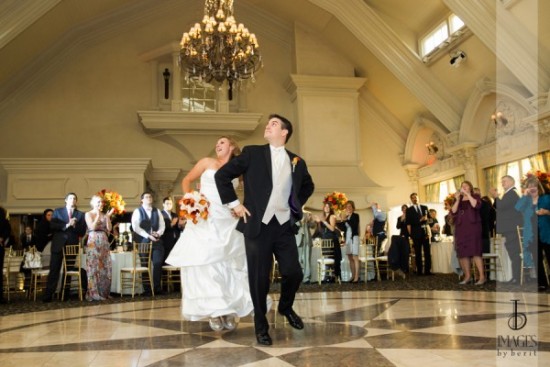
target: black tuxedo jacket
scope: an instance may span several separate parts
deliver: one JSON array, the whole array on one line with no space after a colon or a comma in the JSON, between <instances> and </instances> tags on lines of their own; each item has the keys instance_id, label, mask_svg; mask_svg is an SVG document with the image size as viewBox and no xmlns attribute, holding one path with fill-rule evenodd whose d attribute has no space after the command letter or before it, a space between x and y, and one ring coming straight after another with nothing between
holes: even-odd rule
<instances>
[{"instance_id":1,"label":"black tuxedo jacket","mask_svg":"<svg viewBox=\"0 0 550 367\"><path fill-rule=\"evenodd\" d=\"M179 233L180 233L178 225L172 226L172 220L178 216L173 212L168 215L165 210L161 210L162 215L165 225L165 231L161 237L163 241L167 241L170 243L175 243L179 237Z\"/></svg>"},{"instance_id":2,"label":"black tuxedo jacket","mask_svg":"<svg viewBox=\"0 0 550 367\"><path fill-rule=\"evenodd\" d=\"M421 214L418 213L414 205L411 205L406 212L406 224L411 226L411 231L410 236L413 238L422 238L427 236L425 229L421 226L426 225L427 220L421 221L421 216L428 216L428 208L424 205L420 205Z\"/></svg>"},{"instance_id":3,"label":"black tuxedo jacket","mask_svg":"<svg viewBox=\"0 0 550 367\"><path fill-rule=\"evenodd\" d=\"M60 253L65 245L74 245L79 244L79 239L86 233L86 225L84 215L85 214L75 208L73 212L73 217L76 218L76 223L74 227L73 226L65 227L69 221L68 213L66 207L62 207L54 210L50 226L53 231L52 245L51 250L52 253Z\"/></svg>"},{"instance_id":4,"label":"black tuxedo jacket","mask_svg":"<svg viewBox=\"0 0 550 367\"><path fill-rule=\"evenodd\" d=\"M241 217L236 229L243 232L246 237L252 238L257 236L260 232L261 224L272 190L272 167L270 146L266 145L244 147L240 155L232 159L216 172L215 179L222 203L227 204L238 199L231 180L243 175L244 185L244 200L243 204L251 214L247 219L247 224ZM308 171L305 161L293 153L287 150L291 164L292 187L289 202L291 213L290 220L292 226L302 218L302 206L312 194L314 189L314 184Z\"/></svg>"},{"instance_id":5,"label":"black tuxedo jacket","mask_svg":"<svg viewBox=\"0 0 550 367\"><path fill-rule=\"evenodd\" d=\"M519 196L515 188L513 188L506 192L501 199L495 199L496 215L496 229L497 233L517 232L516 226L522 225L522 218L520 213L515 210L515 206L519 198Z\"/></svg>"},{"instance_id":6,"label":"black tuxedo jacket","mask_svg":"<svg viewBox=\"0 0 550 367\"><path fill-rule=\"evenodd\" d=\"M34 234L32 234L30 240L28 240L27 235L26 233L22 233L20 236L20 238L21 244L23 249L26 249L36 245L37 242Z\"/></svg>"}]
</instances>

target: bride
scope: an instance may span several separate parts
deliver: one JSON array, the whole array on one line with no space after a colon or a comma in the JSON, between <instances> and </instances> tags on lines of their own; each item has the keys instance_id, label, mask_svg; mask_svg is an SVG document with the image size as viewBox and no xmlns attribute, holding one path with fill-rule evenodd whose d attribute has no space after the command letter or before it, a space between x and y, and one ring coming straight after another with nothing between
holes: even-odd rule
<instances>
[{"instance_id":1,"label":"bride","mask_svg":"<svg viewBox=\"0 0 550 367\"><path fill-rule=\"evenodd\" d=\"M228 208L222 204L214 179L215 172L233 157L239 154L240 150L235 141L227 137L220 137L215 145L216 158L207 157L200 160L183 179L182 188L184 193L192 192L192 182L200 178L200 191L210 203L207 220L200 220L195 224L189 220L182 234L166 260L168 264L181 268L182 290L182 313L184 318L191 321L196 321L209 318L210 327L217 332L223 329L233 330L236 326L238 317L244 317L252 312L253 307L250 295L243 234L235 230L237 222Z\"/></svg>"}]
</instances>

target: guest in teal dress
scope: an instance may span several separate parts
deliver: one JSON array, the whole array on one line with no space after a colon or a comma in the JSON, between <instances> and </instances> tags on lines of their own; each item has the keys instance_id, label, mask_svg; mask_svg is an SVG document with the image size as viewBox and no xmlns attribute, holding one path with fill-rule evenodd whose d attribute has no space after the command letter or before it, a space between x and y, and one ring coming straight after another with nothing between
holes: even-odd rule
<instances>
[{"instance_id":1,"label":"guest in teal dress","mask_svg":"<svg viewBox=\"0 0 550 367\"><path fill-rule=\"evenodd\" d=\"M85 214L85 218L88 229L88 235L86 255L86 266L88 282L86 297L87 301L102 301L109 297L111 287L112 271L112 266L110 254L110 245L108 239L108 234L112 228L110 217L114 213L114 208L104 215L103 211L103 201L99 196L95 195L91 199L90 204L93 209Z\"/></svg>"},{"instance_id":2,"label":"guest in teal dress","mask_svg":"<svg viewBox=\"0 0 550 367\"><path fill-rule=\"evenodd\" d=\"M538 231L538 221L536 213L539 199L543 193L538 180L536 177L532 176L525 180L523 184L524 194L518 201L515 206L516 211L521 213L523 221L523 268L534 268L533 254L536 250Z\"/></svg>"}]
</instances>

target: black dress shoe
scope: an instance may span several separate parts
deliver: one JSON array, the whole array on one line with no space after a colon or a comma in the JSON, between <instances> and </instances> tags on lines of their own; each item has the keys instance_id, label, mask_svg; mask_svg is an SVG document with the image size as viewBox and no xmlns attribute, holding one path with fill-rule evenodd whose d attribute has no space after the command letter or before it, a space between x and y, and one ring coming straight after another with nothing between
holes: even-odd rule
<instances>
[{"instance_id":1,"label":"black dress shoe","mask_svg":"<svg viewBox=\"0 0 550 367\"><path fill-rule=\"evenodd\" d=\"M42 302L44 303L48 303L52 302L52 297L50 296L45 296L42 298Z\"/></svg>"},{"instance_id":2,"label":"black dress shoe","mask_svg":"<svg viewBox=\"0 0 550 367\"><path fill-rule=\"evenodd\" d=\"M290 325L294 328L300 330L304 328L304 325L302 319L292 310L291 309L288 313L284 314L283 314L286 318Z\"/></svg>"},{"instance_id":3,"label":"black dress shoe","mask_svg":"<svg viewBox=\"0 0 550 367\"><path fill-rule=\"evenodd\" d=\"M430 272L429 272L425 272L424 275L426 276L430 276L434 274Z\"/></svg>"},{"instance_id":4,"label":"black dress shoe","mask_svg":"<svg viewBox=\"0 0 550 367\"><path fill-rule=\"evenodd\" d=\"M272 340L270 336L267 332L263 333L260 333L256 334L256 338L258 343L262 345L272 345Z\"/></svg>"}]
</instances>

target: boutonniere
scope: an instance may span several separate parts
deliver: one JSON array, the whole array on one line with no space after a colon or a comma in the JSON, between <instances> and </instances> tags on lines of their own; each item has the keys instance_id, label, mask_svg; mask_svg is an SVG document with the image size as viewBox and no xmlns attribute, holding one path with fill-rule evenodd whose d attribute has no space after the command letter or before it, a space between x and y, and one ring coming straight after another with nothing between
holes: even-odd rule
<instances>
[{"instance_id":1,"label":"boutonniere","mask_svg":"<svg viewBox=\"0 0 550 367\"><path fill-rule=\"evenodd\" d=\"M298 156L295 156L292 161L292 172L294 173L296 165L297 165L300 159Z\"/></svg>"}]
</instances>

